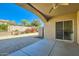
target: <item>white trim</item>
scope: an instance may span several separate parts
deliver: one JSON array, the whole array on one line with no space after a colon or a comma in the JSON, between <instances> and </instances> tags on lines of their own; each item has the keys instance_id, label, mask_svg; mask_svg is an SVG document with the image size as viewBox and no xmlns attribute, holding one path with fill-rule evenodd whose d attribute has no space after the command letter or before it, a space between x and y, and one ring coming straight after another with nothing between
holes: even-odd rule
<instances>
[{"instance_id":1,"label":"white trim","mask_svg":"<svg viewBox=\"0 0 79 59\"><path fill-rule=\"evenodd\" d=\"M55 21L55 40L68 42L70 43L74 42L74 19L69 19L65 20L59 20ZM73 39L72 40L68 40L56 39L56 22L66 21L70 21L68 20L72 20L73 30Z\"/></svg>"}]
</instances>

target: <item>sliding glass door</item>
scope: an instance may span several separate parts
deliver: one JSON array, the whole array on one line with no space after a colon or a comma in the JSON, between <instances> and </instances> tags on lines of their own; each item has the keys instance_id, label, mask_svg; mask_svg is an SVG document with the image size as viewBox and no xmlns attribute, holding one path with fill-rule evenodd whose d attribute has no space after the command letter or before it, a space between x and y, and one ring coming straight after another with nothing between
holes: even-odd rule
<instances>
[{"instance_id":1,"label":"sliding glass door","mask_svg":"<svg viewBox=\"0 0 79 59\"><path fill-rule=\"evenodd\" d=\"M70 21L66 21L56 22L56 39L67 40L72 40L71 35L73 32L73 27L72 20L68 20Z\"/></svg>"}]
</instances>

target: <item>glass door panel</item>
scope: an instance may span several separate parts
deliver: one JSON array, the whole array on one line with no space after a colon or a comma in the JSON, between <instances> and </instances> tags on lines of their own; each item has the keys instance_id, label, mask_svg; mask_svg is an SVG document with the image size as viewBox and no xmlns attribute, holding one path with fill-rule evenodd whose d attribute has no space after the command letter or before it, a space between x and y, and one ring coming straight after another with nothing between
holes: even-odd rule
<instances>
[{"instance_id":1,"label":"glass door panel","mask_svg":"<svg viewBox=\"0 0 79 59\"><path fill-rule=\"evenodd\" d=\"M64 21L64 40L71 40L71 35L73 31L72 24L72 20L70 21Z\"/></svg>"},{"instance_id":2,"label":"glass door panel","mask_svg":"<svg viewBox=\"0 0 79 59\"><path fill-rule=\"evenodd\" d=\"M56 39L63 39L63 22L56 22Z\"/></svg>"}]
</instances>

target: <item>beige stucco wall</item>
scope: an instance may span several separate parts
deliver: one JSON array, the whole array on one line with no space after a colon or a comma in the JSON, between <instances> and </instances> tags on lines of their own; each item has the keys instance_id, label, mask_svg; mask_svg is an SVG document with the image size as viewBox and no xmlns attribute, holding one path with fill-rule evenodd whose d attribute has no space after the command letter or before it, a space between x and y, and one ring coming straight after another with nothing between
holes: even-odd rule
<instances>
[{"instance_id":1,"label":"beige stucco wall","mask_svg":"<svg viewBox=\"0 0 79 59\"><path fill-rule=\"evenodd\" d=\"M77 13L70 13L72 14L67 14L59 16L56 16L52 18L49 22L45 23L45 24L44 37L48 39L53 40L55 39L55 24L57 21L61 21L72 20L74 21L74 37L76 43L76 37L77 39L76 35L77 37L77 31L76 33L77 29L77 26L76 28L77 24L77 18L76 20L77 16Z\"/></svg>"},{"instance_id":2,"label":"beige stucco wall","mask_svg":"<svg viewBox=\"0 0 79 59\"><path fill-rule=\"evenodd\" d=\"M2 32L0 32L0 37L7 36L11 35L11 33L6 31Z\"/></svg>"},{"instance_id":3,"label":"beige stucco wall","mask_svg":"<svg viewBox=\"0 0 79 59\"><path fill-rule=\"evenodd\" d=\"M29 27L21 26L9 26L8 28L8 32L11 32L16 30L24 32L22 31L25 31L27 29L31 29L33 27Z\"/></svg>"},{"instance_id":4,"label":"beige stucco wall","mask_svg":"<svg viewBox=\"0 0 79 59\"><path fill-rule=\"evenodd\" d=\"M55 38L54 31L55 29L54 28L55 26L53 25L55 25L53 21L55 20L51 21L53 22L50 21L46 23L45 22L44 33L44 38L47 39L55 39L54 36Z\"/></svg>"}]
</instances>

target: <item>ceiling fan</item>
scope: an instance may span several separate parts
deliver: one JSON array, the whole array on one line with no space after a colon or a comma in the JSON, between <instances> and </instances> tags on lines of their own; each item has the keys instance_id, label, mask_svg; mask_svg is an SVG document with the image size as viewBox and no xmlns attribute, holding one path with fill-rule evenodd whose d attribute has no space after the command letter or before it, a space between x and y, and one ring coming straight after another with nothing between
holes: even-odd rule
<instances>
[{"instance_id":1,"label":"ceiling fan","mask_svg":"<svg viewBox=\"0 0 79 59\"><path fill-rule=\"evenodd\" d=\"M53 2L52 7L49 12L50 14L54 8L55 9L60 5L69 5L69 3L54 3Z\"/></svg>"}]
</instances>

